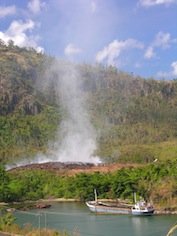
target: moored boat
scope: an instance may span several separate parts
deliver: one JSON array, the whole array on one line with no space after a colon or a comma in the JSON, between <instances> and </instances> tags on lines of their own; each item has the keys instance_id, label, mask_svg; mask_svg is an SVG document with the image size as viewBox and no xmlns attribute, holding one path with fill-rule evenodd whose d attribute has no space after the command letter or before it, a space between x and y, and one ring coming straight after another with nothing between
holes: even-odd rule
<instances>
[{"instance_id":1,"label":"moored boat","mask_svg":"<svg viewBox=\"0 0 177 236\"><path fill-rule=\"evenodd\" d=\"M111 214L130 214L131 212L131 208L130 206L120 205L122 204L118 205L109 205L102 202L88 201L90 202L86 202L86 204L90 210L91 211L96 213Z\"/></svg>"},{"instance_id":2,"label":"moored boat","mask_svg":"<svg viewBox=\"0 0 177 236\"><path fill-rule=\"evenodd\" d=\"M96 188L94 191L95 197L95 201L87 201L86 204L90 210L92 212L106 214L129 214L131 213L131 209L132 205L119 203L107 203L99 201L98 202Z\"/></svg>"},{"instance_id":3,"label":"moored boat","mask_svg":"<svg viewBox=\"0 0 177 236\"><path fill-rule=\"evenodd\" d=\"M131 213L132 215L141 216L148 216L153 215L154 211L154 207L149 203L148 203L141 199L142 200L138 201L136 199L136 193L134 193L134 200L135 204L134 205L131 209Z\"/></svg>"},{"instance_id":4,"label":"moored boat","mask_svg":"<svg viewBox=\"0 0 177 236\"><path fill-rule=\"evenodd\" d=\"M153 206L148 203L144 202L146 201L141 200L137 202L136 199L136 194L134 194L134 199L135 203L134 205L122 203L117 204L113 204L102 202L97 200L97 194L95 189L95 201L87 201L86 204L90 210L92 212L106 214L128 214L140 216L145 215L145 216L149 215L153 215L154 211L154 210Z\"/></svg>"},{"instance_id":5,"label":"moored boat","mask_svg":"<svg viewBox=\"0 0 177 236\"><path fill-rule=\"evenodd\" d=\"M132 215L143 216L148 216L153 215L154 211L154 210L153 206L148 203L148 204L144 201L138 201L140 202L136 202L133 207L132 206L131 213Z\"/></svg>"}]
</instances>

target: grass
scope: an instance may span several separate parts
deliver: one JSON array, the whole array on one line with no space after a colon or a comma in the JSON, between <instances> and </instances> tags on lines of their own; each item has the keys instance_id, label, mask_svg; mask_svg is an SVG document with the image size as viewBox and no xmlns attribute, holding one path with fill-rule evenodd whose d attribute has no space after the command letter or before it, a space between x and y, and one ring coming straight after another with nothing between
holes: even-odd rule
<instances>
[{"instance_id":1,"label":"grass","mask_svg":"<svg viewBox=\"0 0 177 236\"><path fill-rule=\"evenodd\" d=\"M124 162L134 162L147 163L152 162L156 159L160 161L171 160L175 160L173 159L177 158L177 140L172 140L174 141L169 141L157 143L149 144L138 144L124 145L120 146L119 152L121 156L117 157L118 160Z\"/></svg>"}]
</instances>

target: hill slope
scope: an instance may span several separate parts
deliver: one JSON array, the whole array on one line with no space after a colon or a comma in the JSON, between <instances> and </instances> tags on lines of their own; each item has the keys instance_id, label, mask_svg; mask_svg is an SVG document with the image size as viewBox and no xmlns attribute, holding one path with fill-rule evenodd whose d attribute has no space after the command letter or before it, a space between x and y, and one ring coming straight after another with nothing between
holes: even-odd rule
<instances>
[{"instance_id":1,"label":"hill slope","mask_svg":"<svg viewBox=\"0 0 177 236\"><path fill-rule=\"evenodd\" d=\"M18 157L27 157L35 154L39 151L45 151L45 146L49 139L54 135L60 116L55 106L51 106L49 99L36 88L36 81L38 76L44 68L43 64L47 59L46 55L39 54L32 50L28 50L24 48L20 48L15 46L7 46L2 43L0 46L0 160L2 161L13 160Z\"/></svg>"},{"instance_id":2,"label":"hill slope","mask_svg":"<svg viewBox=\"0 0 177 236\"><path fill-rule=\"evenodd\" d=\"M172 159L176 158L177 148L175 144L177 140L177 81L159 81L151 79L145 79L127 74L112 67L105 68L105 67L98 65L93 66L84 64L85 65L75 65L80 74L82 79L81 84L82 91L89 105L88 107L92 122L99 134L97 138L98 146L96 153L107 161L151 162L155 159ZM60 104L59 100L61 95L57 89L56 83L56 79L60 74L56 75L55 71L52 73L47 73L48 68L52 67L53 63L59 63L61 67L63 62L42 54L38 54L33 49L29 50L11 45L7 46L1 42L0 47L0 161L13 160L18 157L27 157L35 154L40 151L46 152L48 140L55 140L55 132L61 121L66 114ZM46 78L51 82L45 85Z\"/></svg>"}]
</instances>

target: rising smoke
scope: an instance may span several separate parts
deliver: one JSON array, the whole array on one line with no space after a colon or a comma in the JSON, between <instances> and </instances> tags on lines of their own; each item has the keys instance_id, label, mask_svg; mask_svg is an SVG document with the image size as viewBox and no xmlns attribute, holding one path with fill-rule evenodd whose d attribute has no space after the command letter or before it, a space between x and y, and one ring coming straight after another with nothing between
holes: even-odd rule
<instances>
[{"instance_id":1,"label":"rising smoke","mask_svg":"<svg viewBox=\"0 0 177 236\"><path fill-rule=\"evenodd\" d=\"M67 161L72 162L92 162L96 163L100 162L99 158L93 156L94 152L96 149L96 134L94 129L90 121L90 117L89 115L87 101L84 94L82 90L82 78L79 71L78 67L71 63L61 63L53 65L51 69L57 74L57 86L56 86L58 97L58 102L63 109L65 114L64 119L61 123L58 130L58 138L56 142L52 146L52 154L54 152L55 160L65 162Z\"/></svg>"},{"instance_id":2,"label":"rising smoke","mask_svg":"<svg viewBox=\"0 0 177 236\"><path fill-rule=\"evenodd\" d=\"M55 86L55 92L57 103L61 107L64 114L62 122L58 125L58 129L56 137L54 142L50 142L48 148L48 154L38 154L32 159L24 159L16 163L6 166L7 170L17 166L23 166L29 164L37 163L54 162L81 162L98 164L102 161L98 157L93 154L96 149L96 132L93 127L90 121L90 116L88 110L88 105L87 100L83 91L82 86L83 79L77 66L72 63L61 61L54 61L51 66L46 66L47 69L44 76L40 76L37 86L42 90L47 91L52 84L56 85ZM50 96L54 96L51 93Z\"/></svg>"},{"instance_id":3,"label":"rising smoke","mask_svg":"<svg viewBox=\"0 0 177 236\"><path fill-rule=\"evenodd\" d=\"M57 134L54 142L50 142L49 147L48 155L38 154L32 162L33 163L39 163L52 161L65 162L76 162L99 163L100 159L94 155L96 148L96 133L90 121L90 116L88 110L88 103L82 88L83 88L83 78L77 66L73 63L62 61L58 61L54 60L50 66L46 66L47 69L44 76L39 79L39 83L37 86L47 91L53 83L55 92L55 98L58 105L62 108L63 118L62 122L59 124ZM51 93L50 96L54 96Z\"/></svg>"}]
</instances>

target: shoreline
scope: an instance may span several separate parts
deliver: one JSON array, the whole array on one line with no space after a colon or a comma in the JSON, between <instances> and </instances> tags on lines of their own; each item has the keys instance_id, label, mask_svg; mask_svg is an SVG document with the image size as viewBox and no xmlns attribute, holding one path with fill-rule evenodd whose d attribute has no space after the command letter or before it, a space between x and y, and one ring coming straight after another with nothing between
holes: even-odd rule
<instances>
[{"instance_id":1,"label":"shoreline","mask_svg":"<svg viewBox=\"0 0 177 236\"><path fill-rule=\"evenodd\" d=\"M31 200L26 201L22 202L14 202L10 203L0 202L0 206L4 206L8 208L8 207L16 205L17 206L19 205L23 205L25 207L25 205L32 204L33 207L36 207L36 204L40 204L40 203L45 205L46 202L46 205L50 203L57 203L65 202L67 203L71 202L76 202L85 204L85 202L78 199L70 198L69 199L63 198L50 198L48 199L41 199L33 201ZM165 210L165 208L160 209L160 208L155 209L154 215L177 215L177 210L173 211L168 209L169 210ZM116 200L108 199L100 199L100 201L103 201L112 202ZM28 207L27 209L25 208L25 210L28 210ZM30 210L30 207L29 208Z\"/></svg>"}]
</instances>

